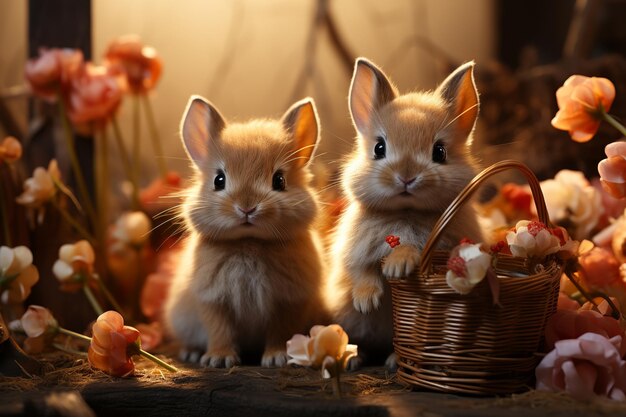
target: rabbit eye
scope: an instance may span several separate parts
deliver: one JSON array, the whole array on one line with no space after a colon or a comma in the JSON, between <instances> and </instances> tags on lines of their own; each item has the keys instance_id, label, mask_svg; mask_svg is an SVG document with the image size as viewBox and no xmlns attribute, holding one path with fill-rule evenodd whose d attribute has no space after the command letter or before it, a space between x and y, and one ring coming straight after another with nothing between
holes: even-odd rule
<instances>
[{"instance_id":1,"label":"rabbit eye","mask_svg":"<svg viewBox=\"0 0 626 417\"><path fill-rule=\"evenodd\" d=\"M286 186L286 181L282 172L281 171L277 171L273 176L272 181L272 186L273 190L278 191L284 191Z\"/></svg>"},{"instance_id":2,"label":"rabbit eye","mask_svg":"<svg viewBox=\"0 0 626 417\"><path fill-rule=\"evenodd\" d=\"M380 159L385 158L386 154L386 144L384 138L379 136L378 138L377 136L377 142L374 148L374 152L375 156L374 159Z\"/></svg>"},{"instance_id":3,"label":"rabbit eye","mask_svg":"<svg viewBox=\"0 0 626 417\"><path fill-rule=\"evenodd\" d=\"M216 191L224 190L226 183L226 178L224 172L220 171L218 171L216 176L214 180L214 186Z\"/></svg>"},{"instance_id":4,"label":"rabbit eye","mask_svg":"<svg viewBox=\"0 0 626 417\"><path fill-rule=\"evenodd\" d=\"M432 156L432 160L437 163L442 163L446 161L447 155L446 149L443 143L437 141L433 147Z\"/></svg>"}]
</instances>

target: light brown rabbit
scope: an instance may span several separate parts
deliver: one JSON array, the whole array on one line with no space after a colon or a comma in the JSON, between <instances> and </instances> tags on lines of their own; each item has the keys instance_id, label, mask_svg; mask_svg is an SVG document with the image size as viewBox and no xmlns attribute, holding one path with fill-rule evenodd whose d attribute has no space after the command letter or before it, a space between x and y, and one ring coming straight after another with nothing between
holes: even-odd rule
<instances>
[{"instance_id":1,"label":"light brown rabbit","mask_svg":"<svg viewBox=\"0 0 626 417\"><path fill-rule=\"evenodd\" d=\"M286 342L294 333L306 333L311 326L326 320L322 278L323 274L318 239L312 228L317 211L317 201L309 185L311 175L308 166L318 139L318 120L313 100L306 99L294 104L280 120L258 120L237 124L227 124L215 107L201 97L193 96L189 103L181 125L183 143L188 155L195 165L196 179L183 205L183 216L190 233L180 271L173 281L166 307L167 328L182 343L181 358L212 367L231 367L239 363L242 352L262 352L262 366L283 366L286 362Z\"/></svg>"},{"instance_id":2,"label":"light brown rabbit","mask_svg":"<svg viewBox=\"0 0 626 417\"><path fill-rule=\"evenodd\" d=\"M356 62L349 98L350 113L357 131L356 145L343 166L342 186L348 199L348 206L339 221L331 250L332 267L328 289L329 297L335 294L333 309L335 320L345 328L352 343L358 344L360 356L349 365L356 368L365 357L388 355L393 351L392 342L393 333L390 289L385 278L399 278L411 274L419 262L421 251L437 219L475 174L475 163L470 152L471 136L478 113L478 96L473 79L473 62L466 63L453 72L434 92L418 92L401 95L380 69L366 59L360 58ZM444 247L453 247L464 237L479 240L481 236L472 207L466 205L447 228L439 244ZM399 235L401 244L393 249L384 241L387 235ZM395 355L389 355L386 364L391 368L395 368Z\"/></svg>"}]
</instances>

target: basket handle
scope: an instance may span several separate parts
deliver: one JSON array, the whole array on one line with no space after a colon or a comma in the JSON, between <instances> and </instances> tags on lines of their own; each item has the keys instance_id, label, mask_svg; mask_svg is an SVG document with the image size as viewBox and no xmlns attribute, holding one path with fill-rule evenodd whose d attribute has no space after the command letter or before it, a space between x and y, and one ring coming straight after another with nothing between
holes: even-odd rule
<instances>
[{"instance_id":1,"label":"basket handle","mask_svg":"<svg viewBox=\"0 0 626 417\"><path fill-rule=\"evenodd\" d=\"M429 269L436 244L443 231L461 207L473 194L478 187L487 179L493 175L506 170L515 169L521 172L526 178L530 186L537 211L539 220L546 225L550 227L549 217L544 197L540 187L539 181L532 171L523 163L513 160L505 160L494 164L485 169L473 178L470 182L453 201L440 217L434 227L423 249L420 267L420 275L426 275Z\"/></svg>"}]
</instances>

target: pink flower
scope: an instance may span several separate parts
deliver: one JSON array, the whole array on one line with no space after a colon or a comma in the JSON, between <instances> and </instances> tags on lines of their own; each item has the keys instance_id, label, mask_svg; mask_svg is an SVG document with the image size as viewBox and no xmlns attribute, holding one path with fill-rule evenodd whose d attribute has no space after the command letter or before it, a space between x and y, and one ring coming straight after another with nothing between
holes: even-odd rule
<instances>
[{"instance_id":1,"label":"pink flower","mask_svg":"<svg viewBox=\"0 0 626 417\"><path fill-rule=\"evenodd\" d=\"M141 248L149 238L151 227L151 221L143 211L134 211L132 212L125 212L118 218L111 231L111 241L112 239L111 251L116 252L121 252L130 247L135 248Z\"/></svg>"},{"instance_id":2,"label":"pink flower","mask_svg":"<svg viewBox=\"0 0 626 417\"><path fill-rule=\"evenodd\" d=\"M162 70L162 62L156 51L153 47L143 45L140 39L137 35L126 35L118 38L110 44L105 54L106 62L113 72L125 74L129 86L132 92L136 94L144 94L148 91L154 88L160 77Z\"/></svg>"},{"instance_id":3,"label":"pink flower","mask_svg":"<svg viewBox=\"0 0 626 417\"><path fill-rule=\"evenodd\" d=\"M156 179L147 187L140 191L139 199L142 206L148 214L154 214L159 213L168 208L172 207L181 203L181 198L175 194L181 190L181 177L177 172L169 171L164 179L162 176Z\"/></svg>"},{"instance_id":4,"label":"pink flower","mask_svg":"<svg viewBox=\"0 0 626 417\"><path fill-rule=\"evenodd\" d=\"M162 341L163 337L163 331L162 327L160 323L156 321L149 324L144 323L140 323L136 325L137 330L140 332L141 348L147 351L151 351L160 345Z\"/></svg>"},{"instance_id":5,"label":"pink flower","mask_svg":"<svg viewBox=\"0 0 626 417\"><path fill-rule=\"evenodd\" d=\"M85 240L81 240L73 244L63 244L59 250L59 259L54 263L52 272L61 284L61 290L71 292L79 290L92 277L94 271L95 253L90 243Z\"/></svg>"},{"instance_id":6,"label":"pink flower","mask_svg":"<svg viewBox=\"0 0 626 417\"><path fill-rule=\"evenodd\" d=\"M579 309L581 307L579 303L575 300L571 298L565 293L563 292L559 292L558 300L557 305L557 310L571 310L575 311Z\"/></svg>"},{"instance_id":7,"label":"pink flower","mask_svg":"<svg viewBox=\"0 0 626 417\"><path fill-rule=\"evenodd\" d=\"M171 282L179 266L183 246L179 245L170 248L166 247L169 243L165 242L162 250L158 251L156 260L157 268L155 272L148 275L142 290L140 298L140 304L142 313L147 317L153 320L159 320L168 294Z\"/></svg>"},{"instance_id":8,"label":"pink flower","mask_svg":"<svg viewBox=\"0 0 626 417\"><path fill-rule=\"evenodd\" d=\"M575 339L562 340L556 343L555 348L547 355L543 359L536 369L537 390L556 392L564 391L576 398L584 400L599 396L606 396L615 400L626 400L626 364L618 349L622 341L622 337L617 336L610 339L594 333L586 333Z\"/></svg>"},{"instance_id":9,"label":"pink flower","mask_svg":"<svg viewBox=\"0 0 626 417\"><path fill-rule=\"evenodd\" d=\"M92 341L88 350L88 359L90 364L94 367L114 376L128 376L134 372L134 364L131 357L138 349L137 344L139 340L140 334L138 330L132 327L124 325L123 317L118 313L114 311L107 311L99 316L92 329L93 333Z\"/></svg>"},{"instance_id":10,"label":"pink flower","mask_svg":"<svg viewBox=\"0 0 626 417\"><path fill-rule=\"evenodd\" d=\"M593 287L603 287L611 285L621 284L621 278L619 269L620 264L611 251L603 248L596 247L578 257L584 282Z\"/></svg>"},{"instance_id":11,"label":"pink flower","mask_svg":"<svg viewBox=\"0 0 626 417\"><path fill-rule=\"evenodd\" d=\"M602 185L605 191L615 198L621 198L626 196L626 142L619 141L608 144L605 148L605 153L608 157L599 162L598 167L598 171L600 175Z\"/></svg>"},{"instance_id":12,"label":"pink flower","mask_svg":"<svg viewBox=\"0 0 626 417\"><path fill-rule=\"evenodd\" d=\"M16 198L16 202L28 208L37 213L37 220L40 225L43 221L43 217L45 213L44 204L51 200L56 194L57 188L55 183L60 181L60 171L56 160L52 158L47 169L40 167L35 168L32 177L24 181L24 192Z\"/></svg>"},{"instance_id":13,"label":"pink flower","mask_svg":"<svg viewBox=\"0 0 626 417\"><path fill-rule=\"evenodd\" d=\"M30 295L31 289L39 280L39 273L36 267L32 263L33 258L32 253L26 246L19 246L12 248L0 246L0 291L1 295L0 300L4 303L18 303L23 301Z\"/></svg>"},{"instance_id":14,"label":"pink flower","mask_svg":"<svg viewBox=\"0 0 626 417\"><path fill-rule=\"evenodd\" d=\"M68 99L68 114L69 118L78 132L84 134L91 134L93 130L102 128L112 117L121 102L123 93L123 86L118 78L108 72L106 67L87 64L83 73L72 81Z\"/></svg>"},{"instance_id":15,"label":"pink flower","mask_svg":"<svg viewBox=\"0 0 626 417\"><path fill-rule=\"evenodd\" d=\"M595 135L599 127L601 119L601 112L608 112L615 97L615 87L607 78L589 77L574 75L567 79L562 87L557 90L556 94L559 110L552 120L552 124L555 128L568 131L573 140L579 142L587 142Z\"/></svg>"},{"instance_id":16,"label":"pink flower","mask_svg":"<svg viewBox=\"0 0 626 417\"><path fill-rule=\"evenodd\" d=\"M82 72L84 64L82 51L73 49L59 49L55 48L51 49L41 48L38 57L28 60L25 67L25 76L34 94L43 98L49 101L54 101L60 93L68 88L71 80L77 76Z\"/></svg>"},{"instance_id":17,"label":"pink flower","mask_svg":"<svg viewBox=\"0 0 626 417\"><path fill-rule=\"evenodd\" d=\"M43 307L35 305L30 305L20 320L23 331L31 338L36 338L49 331L56 331L58 328L58 323L49 310Z\"/></svg>"},{"instance_id":18,"label":"pink flower","mask_svg":"<svg viewBox=\"0 0 626 417\"><path fill-rule=\"evenodd\" d=\"M487 271L491 266L492 259L491 255L482 250L480 244L461 243L450 252L450 257L447 263L448 270L446 274L446 282L452 289L461 294L467 294L479 283L485 278Z\"/></svg>"},{"instance_id":19,"label":"pink flower","mask_svg":"<svg viewBox=\"0 0 626 417\"><path fill-rule=\"evenodd\" d=\"M20 142L15 138L11 136L7 136L0 144L0 160L4 161L7 163L12 163L16 161L21 157L22 153L22 146Z\"/></svg>"},{"instance_id":20,"label":"pink flower","mask_svg":"<svg viewBox=\"0 0 626 417\"><path fill-rule=\"evenodd\" d=\"M541 222L522 220L517 223L514 230L507 233L506 239L512 255L519 257L533 257L542 258L550 254L558 252L561 248L560 239L556 236Z\"/></svg>"}]
</instances>

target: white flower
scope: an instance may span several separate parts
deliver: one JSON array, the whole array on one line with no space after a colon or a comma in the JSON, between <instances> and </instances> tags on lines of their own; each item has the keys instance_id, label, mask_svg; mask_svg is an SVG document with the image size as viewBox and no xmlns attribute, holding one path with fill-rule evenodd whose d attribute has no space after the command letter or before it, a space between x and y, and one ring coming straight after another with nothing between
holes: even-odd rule
<instances>
[{"instance_id":1,"label":"white flower","mask_svg":"<svg viewBox=\"0 0 626 417\"><path fill-rule=\"evenodd\" d=\"M546 201L550 219L556 223L567 221L573 224L571 230L573 238L579 240L587 237L596 226L604 211L600 194L588 181L580 171L560 170L553 179L541 182L541 188Z\"/></svg>"},{"instance_id":2,"label":"white flower","mask_svg":"<svg viewBox=\"0 0 626 417\"><path fill-rule=\"evenodd\" d=\"M522 220L517 223L514 231L507 232L506 239L513 256L520 257L533 257L542 258L546 256L557 252L561 250L560 239L549 231L542 222Z\"/></svg>"},{"instance_id":3,"label":"white flower","mask_svg":"<svg viewBox=\"0 0 626 417\"><path fill-rule=\"evenodd\" d=\"M294 335L287 343L287 353L291 358L288 363L317 368L321 368L325 378L328 378L337 364L343 369L347 363L348 359L357 354L357 346L348 344L348 336L344 330L337 324L326 326L319 325L312 327L310 331L310 337L299 334Z\"/></svg>"},{"instance_id":4,"label":"white flower","mask_svg":"<svg viewBox=\"0 0 626 417\"><path fill-rule=\"evenodd\" d=\"M62 283L68 283L75 275L80 274L90 275L93 271L93 266L95 259L94 251L90 243L84 239L73 244L64 244L59 250L59 259L53 264L53 273L58 280Z\"/></svg>"},{"instance_id":5,"label":"white flower","mask_svg":"<svg viewBox=\"0 0 626 417\"><path fill-rule=\"evenodd\" d=\"M22 301L27 298L31 291L31 287L39 280L39 274L37 268L32 263L33 257L30 249L24 246L20 246L13 248L2 246L0 249L0 287L2 291L1 300L5 304L11 302L17 303Z\"/></svg>"},{"instance_id":6,"label":"white flower","mask_svg":"<svg viewBox=\"0 0 626 417\"><path fill-rule=\"evenodd\" d=\"M51 328L58 328L58 323L49 310L43 307L35 305L30 305L20 320L22 329L28 336L33 338L41 335Z\"/></svg>"},{"instance_id":7,"label":"white flower","mask_svg":"<svg viewBox=\"0 0 626 417\"><path fill-rule=\"evenodd\" d=\"M447 263L448 269L446 276L446 281L449 286L457 292L461 294L467 294L479 283L485 278L487 271L491 266L492 259L491 255L483 251L480 244L463 243L452 250L450 258Z\"/></svg>"},{"instance_id":8,"label":"white flower","mask_svg":"<svg viewBox=\"0 0 626 417\"><path fill-rule=\"evenodd\" d=\"M24 181L24 192L15 199L17 203L38 211L37 221L41 224L43 220L44 212L43 205L54 197L56 190L55 181L60 181L60 173L57 162L54 158L50 162L47 170L41 167L37 167L34 171L32 177Z\"/></svg>"},{"instance_id":9,"label":"white flower","mask_svg":"<svg viewBox=\"0 0 626 417\"><path fill-rule=\"evenodd\" d=\"M123 213L116 222L111 233L114 243L111 248L114 252L122 251L127 246L141 247L147 241L151 228L151 221L145 213L140 211Z\"/></svg>"}]
</instances>

